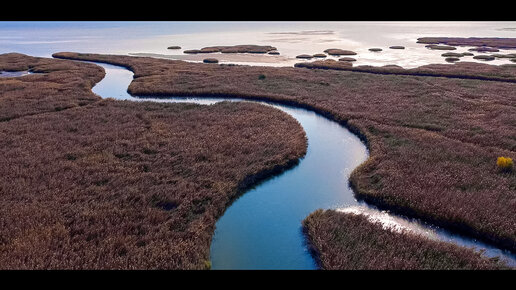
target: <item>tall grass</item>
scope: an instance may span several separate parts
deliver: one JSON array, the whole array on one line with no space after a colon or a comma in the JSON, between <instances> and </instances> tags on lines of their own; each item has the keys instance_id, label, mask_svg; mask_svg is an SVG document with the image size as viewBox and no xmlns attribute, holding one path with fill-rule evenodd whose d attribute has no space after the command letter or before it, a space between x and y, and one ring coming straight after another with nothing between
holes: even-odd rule
<instances>
[{"instance_id":1,"label":"tall grass","mask_svg":"<svg viewBox=\"0 0 516 290\"><path fill-rule=\"evenodd\" d=\"M17 62L20 68L24 65L47 71L47 75L15 82L11 79L0 79L0 109L18 101L20 115L0 124L0 269L209 269L209 248L216 220L233 200L261 179L293 165L307 150L305 133L295 119L280 110L258 104L225 102L211 106L102 100L90 92L91 82L101 78L103 71L94 65L95 75L90 78L85 75L92 66L70 61L35 58L17 55L0 55L0 63ZM85 94L88 98L88 106L74 106L60 111L34 106L22 97L29 95L34 98L43 98L56 105L60 100L69 105ZM50 95L45 87L56 88ZM4 90L6 86L17 90Z\"/></svg>"},{"instance_id":2,"label":"tall grass","mask_svg":"<svg viewBox=\"0 0 516 290\"><path fill-rule=\"evenodd\" d=\"M384 228L381 224L370 222L365 215L358 215L330 210L318 210L307 217L303 222L303 227L318 263L323 269L340 270L484 270L509 269L504 263L495 259L491 259L477 251L441 241L434 240L405 231L397 232Z\"/></svg>"}]
</instances>

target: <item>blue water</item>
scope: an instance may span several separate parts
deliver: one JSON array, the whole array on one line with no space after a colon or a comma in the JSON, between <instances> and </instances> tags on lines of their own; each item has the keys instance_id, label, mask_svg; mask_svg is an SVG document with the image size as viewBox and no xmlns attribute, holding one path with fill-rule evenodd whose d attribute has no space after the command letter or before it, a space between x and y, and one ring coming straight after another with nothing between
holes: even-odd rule
<instances>
[{"instance_id":1,"label":"blue water","mask_svg":"<svg viewBox=\"0 0 516 290\"><path fill-rule=\"evenodd\" d=\"M368 152L364 144L354 135L341 125L311 111L282 105L260 102L272 106L289 114L299 122L305 131L308 139L307 153L297 166L281 174L262 183L245 193L231 205L217 222L211 248L212 269L317 269L316 264L307 249L301 229L301 221L312 212L319 208L328 209L346 208L352 206L361 206L371 212L380 212L366 204L357 202L348 184L349 175L354 169L368 158ZM241 99L205 98L146 98L134 97L127 93L127 88L133 78L133 73L124 68L107 64L96 63L105 69L106 77L93 88L93 92L105 98L113 98L121 100L166 102L187 102L208 105L223 101L245 101ZM468 237L462 236L417 220L393 216L401 223L407 223L411 229L430 233L430 237L468 247L485 250L485 254L490 257L502 257L512 266L516 266L516 255Z\"/></svg>"}]
</instances>

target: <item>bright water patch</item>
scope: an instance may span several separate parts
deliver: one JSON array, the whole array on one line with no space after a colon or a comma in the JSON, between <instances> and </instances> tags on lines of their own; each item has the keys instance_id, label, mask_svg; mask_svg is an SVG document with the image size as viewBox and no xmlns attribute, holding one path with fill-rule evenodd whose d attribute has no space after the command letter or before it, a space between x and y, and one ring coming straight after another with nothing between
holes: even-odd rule
<instances>
[{"instance_id":1,"label":"bright water patch","mask_svg":"<svg viewBox=\"0 0 516 290\"><path fill-rule=\"evenodd\" d=\"M432 63L447 63L441 55L442 51L426 49L424 44L416 43L418 37L514 37L515 22L500 22L496 21L478 22L462 22L458 21L444 22L411 22L407 21L395 22L362 21L302 22L268 22L264 21L254 22L207 22L203 21L191 22L172 21L168 22L136 22L132 21L120 22L74 22L24 22L20 21L8 22L0 22L0 53L18 52L35 56L50 57L54 52L67 51L90 53L119 54L144 53L166 58L202 61L199 56L184 54L183 50L196 49L208 46L250 44L275 46L281 54L278 58L270 55L247 55L242 59L243 54L227 54L221 62L225 62L255 65L292 66L301 60L294 58L300 54L311 54L320 53L329 48L341 48L357 52L355 66L360 65L382 66L390 64L399 65L405 68L412 68ZM512 63L507 59L496 59L487 63L498 65ZM373 47L380 47L384 50L379 53L373 53L367 50ZM476 62L485 62L468 57L461 57L461 61ZM181 50L170 50L166 48L172 45L181 45ZM403 50L388 49L393 45L405 46ZM457 52L467 51L468 47L460 47ZM514 53L516 50L504 50L500 53ZM338 57L327 56L333 60ZM263 61L264 57L269 57L267 61Z\"/></svg>"},{"instance_id":2,"label":"bright water patch","mask_svg":"<svg viewBox=\"0 0 516 290\"><path fill-rule=\"evenodd\" d=\"M30 74L32 74L28 71L0 71L0 77L4 78L13 77L18 77Z\"/></svg>"},{"instance_id":3,"label":"bright water patch","mask_svg":"<svg viewBox=\"0 0 516 290\"><path fill-rule=\"evenodd\" d=\"M137 100L133 97L127 92L128 85L129 86L133 79L134 74L130 71L121 67L107 64L100 64L96 63L104 68L106 74L103 80L96 84L92 89L93 92L103 98L112 98L120 100Z\"/></svg>"}]
</instances>

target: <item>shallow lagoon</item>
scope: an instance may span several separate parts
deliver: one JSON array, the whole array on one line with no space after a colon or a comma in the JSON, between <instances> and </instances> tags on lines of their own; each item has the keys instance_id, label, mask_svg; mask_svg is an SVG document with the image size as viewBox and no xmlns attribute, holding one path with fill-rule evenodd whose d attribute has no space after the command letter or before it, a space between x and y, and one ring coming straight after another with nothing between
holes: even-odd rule
<instances>
[{"instance_id":1,"label":"shallow lagoon","mask_svg":"<svg viewBox=\"0 0 516 290\"><path fill-rule=\"evenodd\" d=\"M0 53L18 52L36 56L50 57L54 52L67 51L90 53L149 55L155 57L199 61L207 55L221 57L221 63L229 63L271 66L291 66L300 61L294 57L301 54L311 54L320 53L328 48L341 48L357 52L355 65L370 65L379 66L393 64L407 68L411 68L432 63L447 63L441 55L443 51L426 49L424 44L417 44L416 40L420 37L442 36L459 37L516 37L516 22L463 22L450 22L0 22ZM181 51L217 45L238 45L241 44L271 45L277 47L281 56L263 55L248 55L244 57L233 54L224 55L220 54L186 55ZM507 59L498 59L486 63L499 65L512 63ZM378 46L384 50L380 52L372 52L367 49ZM468 56L462 61L485 62ZM172 45L182 46L180 50L170 50L166 48ZM406 49L388 49L395 45L403 45ZM455 52L466 52L468 47L460 47ZM514 53L516 50L502 50L498 53Z\"/></svg>"}]
</instances>

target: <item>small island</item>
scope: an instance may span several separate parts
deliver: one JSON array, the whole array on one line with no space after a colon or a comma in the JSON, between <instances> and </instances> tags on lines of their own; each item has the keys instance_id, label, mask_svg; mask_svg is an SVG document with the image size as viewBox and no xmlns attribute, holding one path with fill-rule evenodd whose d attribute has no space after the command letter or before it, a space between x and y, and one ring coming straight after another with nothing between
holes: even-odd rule
<instances>
[{"instance_id":1,"label":"small island","mask_svg":"<svg viewBox=\"0 0 516 290\"><path fill-rule=\"evenodd\" d=\"M358 53L349 50L345 50L341 49L331 48L332 49L328 49L324 50L324 52L330 55L336 56L347 55L355 55Z\"/></svg>"},{"instance_id":2,"label":"small island","mask_svg":"<svg viewBox=\"0 0 516 290\"><path fill-rule=\"evenodd\" d=\"M216 46L206 47L199 49L190 50L186 50L183 52L187 54L210 53L251 53L264 54L272 51L276 51L277 49L271 46L251 45L236 45L232 46Z\"/></svg>"}]
</instances>

